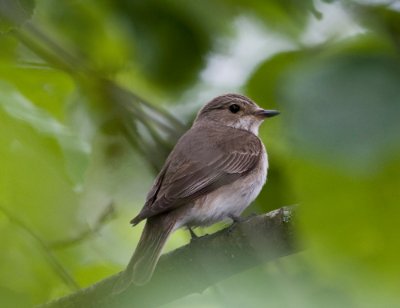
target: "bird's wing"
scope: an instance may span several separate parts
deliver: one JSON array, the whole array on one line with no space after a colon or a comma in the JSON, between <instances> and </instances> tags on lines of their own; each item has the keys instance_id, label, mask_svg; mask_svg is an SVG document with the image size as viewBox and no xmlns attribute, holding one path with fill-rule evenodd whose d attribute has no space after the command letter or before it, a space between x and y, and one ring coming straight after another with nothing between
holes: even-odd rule
<instances>
[{"instance_id":1,"label":"bird's wing","mask_svg":"<svg viewBox=\"0 0 400 308\"><path fill-rule=\"evenodd\" d=\"M189 203L203 195L211 192L224 185L231 183L237 179L255 168L262 154L263 147L258 137L246 131L227 127L216 126L212 127L195 127L190 130L179 140L153 185L148 195L145 205L139 215L131 221L134 225L144 219L176 208Z\"/></svg>"}]
</instances>

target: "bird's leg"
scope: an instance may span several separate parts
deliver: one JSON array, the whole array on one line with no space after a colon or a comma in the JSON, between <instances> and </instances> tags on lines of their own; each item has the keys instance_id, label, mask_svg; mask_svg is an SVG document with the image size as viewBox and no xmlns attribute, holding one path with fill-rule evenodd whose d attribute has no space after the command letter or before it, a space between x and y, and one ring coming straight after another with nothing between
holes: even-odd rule
<instances>
[{"instance_id":1,"label":"bird's leg","mask_svg":"<svg viewBox=\"0 0 400 308\"><path fill-rule=\"evenodd\" d=\"M200 237L196 235L194 231L193 231L191 227L187 227L188 231L189 231L191 236L191 240L195 240L199 238Z\"/></svg>"},{"instance_id":2,"label":"bird's leg","mask_svg":"<svg viewBox=\"0 0 400 308\"><path fill-rule=\"evenodd\" d=\"M231 214L227 216L231 219L232 219L233 222L232 223L228 228L228 233L231 233L235 228L237 224L243 221L243 218L239 216Z\"/></svg>"},{"instance_id":3,"label":"bird's leg","mask_svg":"<svg viewBox=\"0 0 400 308\"><path fill-rule=\"evenodd\" d=\"M231 214L228 217L233 220L233 223L239 223L244 221L246 219L239 216Z\"/></svg>"},{"instance_id":4,"label":"bird's leg","mask_svg":"<svg viewBox=\"0 0 400 308\"><path fill-rule=\"evenodd\" d=\"M252 218L253 217L257 216L257 214L255 213L251 213L251 214L245 217L243 217L235 215L232 214L227 217L231 218L233 220L233 224L237 223L241 223L247 221L247 220Z\"/></svg>"},{"instance_id":5,"label":"bird's leg","mask_svg":"<svg viewBox=\"0 0 400 308\"><path fill-rule=\"evenodd\" d=\"M232 218L233 223L229 226L229 228L228 232L232 232L232 231L236 226L239 222L240 223L244 222L253 217L257 215L256 214L252 214L246 217L243 217L232 214L228 215L228 216L231 220Z\"/></svg>"},{"instance_id":6,"label":"bird's leg","mask_svg":"<svg viewBox=\"0 0 400 308\"><path fill-rule=\"evenodd\" d=\"M254 212L250 213L247 217L246 215L245 220L250 219L257 216L258 214Z\"/></svg>"}]
</instances>

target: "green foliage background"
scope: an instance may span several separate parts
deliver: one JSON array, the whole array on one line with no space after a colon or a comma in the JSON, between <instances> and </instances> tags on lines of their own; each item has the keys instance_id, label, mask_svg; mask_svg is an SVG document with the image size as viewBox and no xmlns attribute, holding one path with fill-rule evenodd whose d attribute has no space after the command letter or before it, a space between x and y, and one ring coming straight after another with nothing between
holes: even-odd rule
<instances>
[{"instance_id":1,"label":"green foliage background","mask_svg":"<svg viewBox=\"0 0 400 308\"><path fill-rule=\"evenodd\" d=\"M128 223L141 207L153 179L176 140L190 124L198 108L217 94L228 92L245 93L266 108L278 108L283 114L264 124L260 133L270 155L269 181L249 212L263 212L286 205L300 204L297 225L298 240L307 250L236 276L209 288L203 295L192 295L167 305L171 307L197 306L204 307L244 306L295 307L391 307L398 306L400 290L400 222L400 1L243 1L239 0L195 1L172 0L166 1L103 1L0 0L0 307L22 307L45 302L89 285L122 269L128 260L140 235L140 227L131 229ZM188 235L180 230L170 240L167 248L172 249L188 242Z\"/></svg>"}]
</instances>

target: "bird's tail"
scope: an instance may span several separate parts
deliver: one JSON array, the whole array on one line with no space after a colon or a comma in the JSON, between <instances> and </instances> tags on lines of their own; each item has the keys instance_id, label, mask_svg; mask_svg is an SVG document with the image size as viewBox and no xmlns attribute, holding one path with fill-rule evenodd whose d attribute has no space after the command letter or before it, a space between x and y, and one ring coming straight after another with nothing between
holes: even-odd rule
<instances>
[{"instance_id":1,"label":"bird's tail","mask_svg":"<svg viewBox=\"0 0 400 308\"><path fill-rule=\"evenodd\" d=\"M118 279L113 289L113 293L119 293L123 291L132 283L136 285L145 285L151 278L161 253L163 247L170 234L173 230L176 221L167 221L161 217L153 217L148 219L145 226L136 249L127 267Z\"/></svg>"}]
</instances>

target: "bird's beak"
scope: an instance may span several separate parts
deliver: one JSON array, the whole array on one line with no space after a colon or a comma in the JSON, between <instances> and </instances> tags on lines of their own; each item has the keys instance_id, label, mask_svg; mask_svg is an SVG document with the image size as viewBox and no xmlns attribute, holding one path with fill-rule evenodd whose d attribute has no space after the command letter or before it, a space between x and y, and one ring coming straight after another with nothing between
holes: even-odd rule
<instances>
[{"instance_id":1,"label":"bird's beak","mask_svg":"<svg viewBox=\"0 0 400 308\"><path fill-rule=\"evenodd\" d=\"M261 109L257 110L255 114L258 116L265 117L263 118L268 118L273 117L280 114L280 112L276 110L268 110Z\"/></svg>"}]
</instances>

